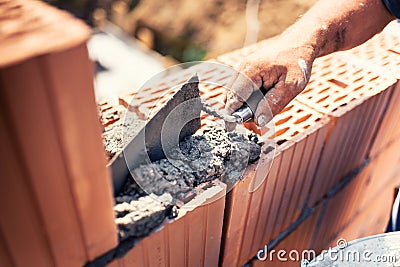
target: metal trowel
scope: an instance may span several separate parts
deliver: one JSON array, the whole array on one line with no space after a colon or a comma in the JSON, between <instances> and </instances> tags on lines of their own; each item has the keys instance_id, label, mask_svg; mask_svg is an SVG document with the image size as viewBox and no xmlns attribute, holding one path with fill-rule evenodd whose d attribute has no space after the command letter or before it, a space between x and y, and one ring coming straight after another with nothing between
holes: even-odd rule
<instances>
[{"instance_id":1,"label":"metal trowel","mask_svg":"<svg viewBox=\"0 0 400 267\"><path fill-rule=\"evenodd\" d=\"M124 147L122 151L114 156L109 165L112 174L114 189L114 194L119 193L128 176L129 172L143 164L147 164L166 157L166 153L171 147L178 146L180 141L187 136L192 135L201 127L200 114L202 110L214 117L222 119L226 125L234 125L245 122L252 118L255 110L251 101L231 115L227 115L217 111L200 98L199 83L199 79L197 74L188 80L162 108L154 115L150 119L134 138ZM257 93L256 97L260 97Z\"/></svg>"},{"instance_id":2,"label":"metal trowel","mask_svg":"<svg viewBox=\"0 0 400 267\"><path fill-rule=\"evenodd\" d=\"M194 134L201 127L200 118L200 113L202 109L198 84L199 81L196 74L185 83L163 107L154 114L133 139L126 144L121 152L116 154L110 162L109 166L112 176L114 188L114 194L118 194L122 188L131 170L143 164L147 164L160 159L165 158L165 146L172 146L187 136Z\"/></svg>"}]
</instances>

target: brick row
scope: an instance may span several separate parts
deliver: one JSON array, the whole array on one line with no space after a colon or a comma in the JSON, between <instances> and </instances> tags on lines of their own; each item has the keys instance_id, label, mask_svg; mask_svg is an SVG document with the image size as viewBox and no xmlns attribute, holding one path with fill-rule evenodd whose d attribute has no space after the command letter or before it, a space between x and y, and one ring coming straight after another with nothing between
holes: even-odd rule
<instances>
[{"instance_id":1,"label":"brick row","mask_svg":"<svg viewBox=\"0 0 400 267\"><path fill-rule=\"evenodd\" d=\"M393 77L376 70L355 64L351 64L345 59L350 53L346 52L327 56L316 60L308 87L295 99L332 118L332 128L326 141L320 167L315 179L315 186L311 193L310 206L314 205L341 179L353 169L360 165L363 160L368 157L369 149L379 126L393 90L393 85L397 82ZM220 62L234 66L236 62L269 42L265 40L263 44L254 45L251 47L242 49L217 58ZM364 102L368 102L371 108L367 108ZM372 100L368 98L380 98ZM393 121L393 117L387 120Z\"/></svg>"},{"instance_id":2,"label":"brick row","mask_svg":"<svg viewBox=\"0 0 400 267\"><path fill-rule=\"evenodd\" d=\"M322 119L322 115L294 100L288 108L274 118L275 126L275 135L269 135L278 145L275 155L267 154L256 164L249 166L245 178L236 185L228 195L224 229L224 240L222 264L226 266L244 264L257 252L259 248L273 239L298 218L306 202L306 195L311 185L328 128L329 118ZM298 124L293 123L298 120Z\"/></svg>"},{"instance_id":3,"label":"brick row","mask_svg":"<svg viewBox=\"0 0 400 267\"><path fill-rule=\"evenodd\" d=\"M388 222L393 201L393 199L386 194L392 195L394 190L383 190L380 194L376 196L374 200L370 202L368 208L364 209L354 217L352 219L348 225L347 225L333 236L331 237L333 238L320 247L324 249L328 249L336 246L339 239L344 239L348 241L354 240L360 238L383 233L385 232Z\"/></svg>"},{"instance_id":4,"label":"brick row","mask_svg":"<svg viewBox=\"0 0 400 267\"><path fill-rule=\"evenodd\" d=\"M343 55L343 58L352 64L355 64L364 68L371 69L379 73L386 75L390 75L398 80L400 77L400 52L399 48L400 42L397 36L388 34L385 30L385 32L377 35L365 43L351 50L347 53ZM392 141L400 135L399 124L400 126L400 121L399 116L400 108L398 104L399 98L399 90L395 89L390 99L390 102L377 135L369 156L373 157L388 145Z\"/></svg>"},{"instance_id":5,"label":"brick row","mask_svg":"<svg viewBox=\"0 0 400 267\"><path fill-rule=\"evenodd\" d=\"M331 55L317 60L314 65L312 78L308 86L296 99L332 118L332 125L326 141L310 196L309 206L315 205L335 185L350 172L359 166L368 156L370 148L383 116L391 95L394 89L395 79L347 63L335 55Z\"/></svg>"},{"instance_id":6,"label":"brick row","mask_svg":"<svg viewBox=\"0 0 400 267\"><path fill-rule=\"evenodd\" d=\"M217 182L214 185L198 195L180 209L178 217L171 221L165 223L161 228L156 230L148 236L139 241L124 257L115 260L108 265L121 267L126 266L218 266L219 253L222 231L223 217L225 205L226 187L223 183Z\"/></svg>"},{"instance_id":7,"label":"brick row","mask_svg":"<svg viewBox=\"0 0 400 267\"><path fill-rule=\"evenodd\" d=\"M381 233L385 231L388 221L393 200L392 196L395 188L400 182L400 175L399 168L396 168L399 162L399 157L396 152L398 151L400 145L400 141L398 141L368 165L336 194L319 204L310 216L304 221L292 232L287 236L273 249L277 251L281 249L288 253L292 250L296 250L300 252L300 256L303 250L314 250L317 256L321 250L331 248L337 245L338 239L344 239L350 241L359 238ZM275 261L271 262L270 260L264 261L252 260L252 266L298 266L299 262L283 262L277 261L275 252Z\"/></svg>"},{"instance_id":8,"label":"brick row","mask_svg":"<svg viewBox=\"0 0 400 267\"><path fill-rule=\"evenodd\" d=\"M254 259L252 262L252 266L256 267L261 266L291 266L296 267L300 266L303 254L305 258L313 257L313 253L311 251L313 247L312 240L312 236L314 231L317 226L319 217L322 211L322 206L318 206L309 217L308 217L292 232L287 236L275 247L268 249L269 254L267 258L263 260ZM284 255L280 254L280 258L278 258L278 253L280 250L285 251ZM310 250L310 255L308 252L302 253L307 250Z\"/></svg>"},{"instance_id":9,"label":"brick row","mask_svg":"<svg viewBox=\"0 0 400 267\"><path fill-rule=\"evenodd\" d=\"M390 196L393 195L394 188L400 184L398 173L399 156L397 152L400 147L400 141L397 141L370 163L347 184L343 190L326 202L325 212L322 218L323 223L315 233L314 242L321 242L318 248L323 249L327 241L333 240L346 227L350 229L348 225L352 223L357 214L369 212L371 218L377 218L378 221L380 213L386 220L389 215L390 206L393 200ZM373 208L375 202L379 202L380 208ZM381 228L386 226L387 221L381 223ZM379 213L383 210L386 212ZM373 212L377 213L376 217Z\"/></svg>"},{"instance_id":10,"label":"brick row","mask_svg":"<svg viewBox=\"0 0 400 267\"><path fill-rule=\"evenodd\" d=\"M399 106L400 100L400 84L398 83L394 89L392 94L389 100L389 104L386 110L381 124L377 133L369 154L369 157L373 158L374 157L388 146L390 142L394 141L400 137L400 104Z\"/></svg>"}]
</instances>

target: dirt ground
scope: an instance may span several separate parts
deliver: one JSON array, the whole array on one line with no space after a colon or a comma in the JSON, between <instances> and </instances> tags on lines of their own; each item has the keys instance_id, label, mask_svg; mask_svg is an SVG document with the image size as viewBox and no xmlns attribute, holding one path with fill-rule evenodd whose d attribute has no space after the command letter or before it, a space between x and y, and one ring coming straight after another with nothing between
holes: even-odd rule
<instances>
[{"instance_id":1,"label":"dirt ground","mask_svg":"<svg viewBox=\"0 0 400 267\"><path fill-rule=\"evenodd\" d=\"M258 35L249 36L254 40L261 40L278 34L295 21L311 7L317 0L201 0L171 0L167 1L151 0L142 0L132 11L129 16L129 22L125 25L129 31L138 33L138 29L150 29L154 34L154 47L159 50L169 46L184 50L190 47L193 53L200 52L204 49L206 59L242 47L245 42L247 30L250 22L257 27L257 12L259 29ZM248 15L246 21L246 6L249 6ZM168 49L160 52L168 53ZM257 29L251 26L250 29Z\"/></svg>"},{"instance_id":2,"label":"dirt ground","mask_svg":"<svg viewBox=\"0 0 400 267\"><path fill-rule=\"evenodd\" d=\"M318 0L171 0L165 1L153 0L44 0L72 12L77 16L86 20L89 24L97 26L106 20L110 20L131 34L145 42L148 46L164 55L169 55L180 61L190 61L213 57L242 47L247 44L273 36L281 32L309 9Z\"/></svg>"}]
</instances>

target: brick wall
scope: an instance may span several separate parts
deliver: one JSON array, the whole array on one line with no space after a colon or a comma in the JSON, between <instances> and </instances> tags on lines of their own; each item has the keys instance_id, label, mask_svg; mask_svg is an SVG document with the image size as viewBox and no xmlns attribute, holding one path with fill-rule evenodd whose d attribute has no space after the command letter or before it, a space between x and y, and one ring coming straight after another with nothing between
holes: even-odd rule
<instances>
[{"instance_id":1,"label":"brick wall","mask_svg":"<svg viewBox=\"0 0 400 267\"><path fill-rule=\"evenodd\" d=\"M386 227L394 187L400 183L399 164L399 86L397 82L399 70L398 38L390 32L378 35L365 44L353 50L335 54L319 59L314 64L312 78L307 88L274 119L275 131L248 126L276 143L276 151L269 152L265 146L258 162L249 166L242 180L226 195L226 185L217 181L184 206L177 218L165 221L161 226L139 241L125 254L120 254L108 264L112 266L144 266L207 265L239 266L251 260L266 243L278 249L313 249L317 251L334 245L338 238L352 239L380 232ZM5 56L0 59L0 136L3 149L1 167L0 191L0 261L2 266L51 266L79 266L94 260L117 247L117 234L114 220L111 182L104 155L92 85L92 67L84 44L89 34L88 29L70 16L36 1L5 2L0 7L15 10L22 21L19 28L8 27L0 43L1 54ZM199 64L189 69L167 75L159 82L138 92L136 88L130 94L119 97L120 106L115 107L105 101L99 105L102 112L111 112L102 122L104 127L120 120L117 109L126 109L143 116L166 103L174 94L175 86L184 82L196 71L203 82L211 80L218 84L200 83L201 96L210 100L218 110L223 108L223 86L229 86L233 70L218 63L236 67L242 58L263 47L272 40L265 40L251 46L220 56L211 64ZM253 261L254 265L278 266L281 262ZM203 113L203 128L214 119Z\"/></svg>"},{"instance_id":2,"label":"brick wall","mask_svg":"<svg viewBox=\"0 0 400 267\"><path fill-rule=\"evenodd\" d=\"M282 249L288 252L293 249L300 251L311 249L319 253L321 250L336 246L339 239L351 240L384 232L389 219L391 206L393 202L394 188L400 185L399 172L399 141L397 132L400 128L397 110L399 105L398 92L399 55L396 51L399 38L383 32L366 43L352 50L338 53L321 59L315 62L312 79L310 83L298 99L310 107L328 115L331 119L332 125L326 139L319 163L319 167L311 189L306 218L293 224L293 229L283 233L276 241L271 243L276 251ZM275 262L252 260L252 266L299 266L300 262L279 262L275 258ZM332 65L337 74L326 78L325 66L318 65L325 60L336 61ZM330 99L338 100L340 105L331 109L324 102ZM356 95L352 94L352 88L356 88ZM339 95L341 88L346 89ZM332 86L338 89L332 91ZM332 85L333 76L335 85ZM326 83L327 79L332 84ZM341 103L342 99L347 99Z\"/></svg>"}]
</instances>

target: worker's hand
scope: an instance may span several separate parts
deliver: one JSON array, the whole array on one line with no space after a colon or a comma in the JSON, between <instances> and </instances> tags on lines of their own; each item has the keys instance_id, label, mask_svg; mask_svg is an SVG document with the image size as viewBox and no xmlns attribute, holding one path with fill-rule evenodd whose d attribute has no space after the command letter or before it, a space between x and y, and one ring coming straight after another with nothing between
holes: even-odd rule
<instances>
[{"instance_id":1,"label":"worker's hand","mask_svg":"<svg viewBox=\"0 0 400 267\"><path fill-rule=\"evenodd\" d=\"M304 89L309 80L311 72L312 64L315 58L315 50L310 46L292 47L290 43L283 44L278 39L271 43L270 47L266 48L262 51L256 52L247 57L238 70L246 76L238 75L233 82L231 88L226 97L226 110L231 113L241 107L255 89L256 91L263 86L266 89L272 88L259 103L254 118L255 123L260 126L264 126L272 119L271 115L273 116L280 112L292 99Z\"/></svg>"}]
</instances>

